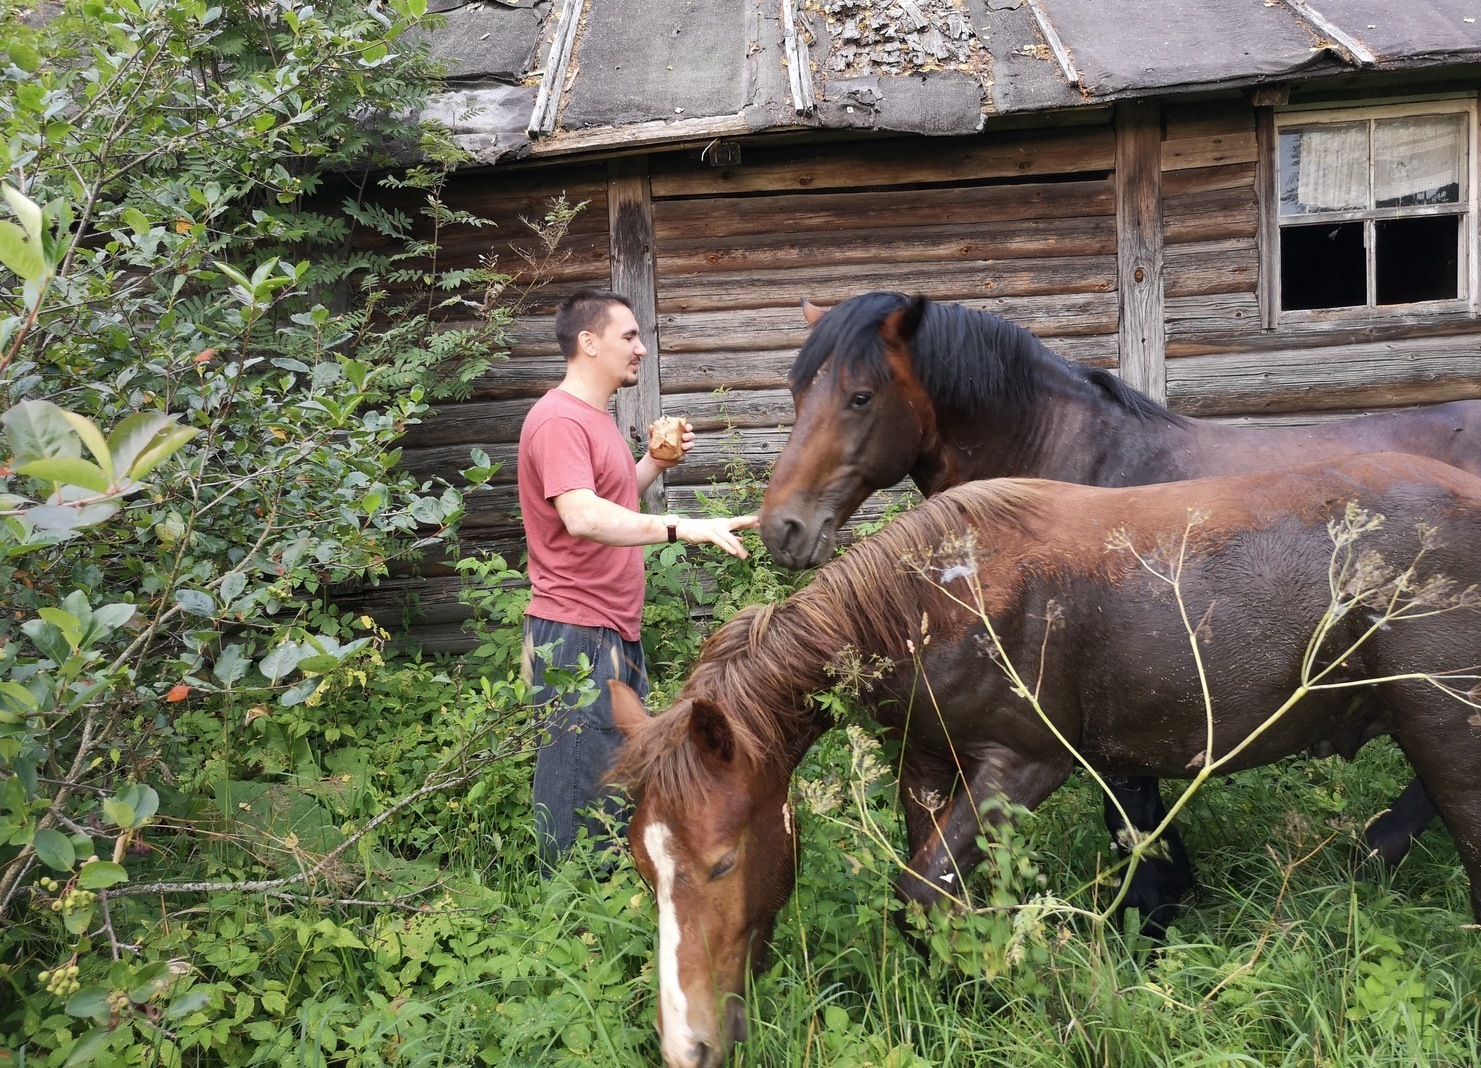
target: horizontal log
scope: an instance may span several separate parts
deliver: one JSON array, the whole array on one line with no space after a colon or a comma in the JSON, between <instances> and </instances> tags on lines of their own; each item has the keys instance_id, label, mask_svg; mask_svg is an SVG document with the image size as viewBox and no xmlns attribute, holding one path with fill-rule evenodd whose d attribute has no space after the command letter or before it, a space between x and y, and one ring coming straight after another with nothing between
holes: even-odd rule
<instances>
[{"instance_id":1,"label":"horizontal log","mask_svg":"<svg viewBox=\"0 0 1481 1068\"><path fill-rule=\"evenodd\" d=\"M451 402L442 405L406 434L401 441L404 451L427 446L472 445L487 446L504 442L517 442L521 424L537 397L507 400Z\"/></svg>"},{"instance_id":2,"label":"horizontal log","mask_svg":"<svg viewBox=\"0 0 1481 1068\"><path fill-rule=\"evenodd\" d=\"M1254 293L1176 298L1167 301L1168 331L1167 357L1171 359L1228 352L1279 352L1300 348L1316 348L1370 342L1395 342L1444 337L1477 336L1477 322L1468 312L1431 313L1421 317L1396 316L1381 312L1367 314L1349 309L1341 316L1316 320L1291 318L1272 331L1262 329Z\"/></svg>"},{"instance_id":3,"label":"horizontal log","mask_svg":"<svg viewBox=\"0 0 1481 1068\"><path fill-rule=\"evenodd\" d=\"M787 375L797 355L797 347L775 350L752 350L742 354L728 351L702 350L683 352L667 352L662 356L661 385L666 395L674 393L696 393L723 390L729 393L753 390L777 390L786 388Z\"/></svg>"},{"instance_id":4,"label":"horizontal log","mask_svg":"<svg viewBox=\"0 0 1481 1068\"><path fill-rule=\"evenodd\" d=\"M1180 358L1167 363L1169 405L1180 412L1200 416L1398 406L1481 396L1481 348L1473 335L1409 340Z\"/></svg>"},{"instance_id":5,"label":"horizontal log","mask_svg":"<svg viewBox=\"0 0 1481 1068\"><path fill-rule=\"evenodd\" d=\"M1164 247L1164 292L1166 298L1229 293L1254 293L1258 275L1258 257L1255 238L1251 237L1217 241L1190 242Z\"/></svg>"},{"instance_id":6,"label":"horizontal log","mask_svg":"<svg viewBox=\"0 0 1481 1068\"><path fill-rule=\"evenodd\" d=\"M1114 136L1109 126L986 135L971 138L864 141L843 145L746 149L741 165L718 168L693 160L670 157L654 160L651 190L655 199L737 193L765 193L920 184L936 185L996 179L1017 179L1112 170L1114 163Z\"/></svg>"},{"instance_id":7,"label":"horizontal log","mask_svg":"<svg viewBox=\"0 0 1481 1068\"><path fill-rule=\"evenodd\" d=\"M1210 135L1165 139L1162 144L1161 165L1164 171L1235 164L1253 164L1258 158L1255 133L1252 120L1249 129Z\"/></svg>"},{"instance_id":8,"label":"horizontal log","mask_svg":"<svg viewBox=\"0 0 1481 1068\"><path fill-rule=\"evenodd\" d=\"M1165 302L1166 334L1165 356L1169 359L1206 352L1227 351L1260 332L1262 328L1258 300L1253 292L1168 298Z\"/></svg>"},{"instance_id":9,"label":"horizontal log","mask_svg":"<svg viewBox=\"0 0 1481 1068\"><path fill-rule=\"evenodd\" d=\"M605 284L609 274L609 239L607 234L573 236L565 240L548 256L528 240L506 240L496 234L482 233L464 240L444 242L439 252L438 267L443 270L490 267L510 276L515 287L542 287L563 283L570 289L593 283Z\"/></svg>"},{"instance_id":10,"label":"horizontal log","mask_svg":"<svg viewBox=\"0 0 1481 1068\"><path fill-rule=\"evenodd\" d=\"M353 591L340 591L331 595L337 605L369 614L388 629L399 629L409 621L418 627L448 623L459 624L472 616L472 610L461 600L465 583L456 573L447 575L424 576L382 579L380 584Z\"/></svg>"},{"instance_id":11,"label":"horizontal log","mask_svg":"<svg viewBox=\"0 0 1481 1068\"><path fill-rule=\"evenodd\" d=\"M1114 215L1114 189L1108 178L1079 181L856 192L846 191L779 195L766 198L709 197L655 202L654 209L655 238L658 244L702 237L717 241L750 235L775 236L825 231L978 224L985 220L1000 221L1105 216Z\"/></svg>"},{"instance_id":12,"label":"horizontal log","mask_svg":"<svg viewBox=\"0 0 1481 1068\"><path fill-rule=\"evenodd\" d=\"M556 353L541 357L513 358L499 363L487 373L473 382L471 398L479 400L534 399L559 383L565 374L566 363L563 357Z\"/></svg>"},{"instance_id":13,"label":"horizontal log","mask_svg":"<svg viewBox=\"0 0 1481 1068\"><path fill-rule=\"evenodd\" d=\"M654 253L659 276L701 273L712 270L761 272L783 267L873 265L885 261L893 263L928 262L951 263L1038 257L1049 255L1087 256L1115 253L1115 224L1110 215L1083 218L1026 220L941 226L917 225L884 229L817 232L794 236L789 232L740 236L717 241L706 238L675 239L659 244Z\"/></svg>"},{"instance_id":14,"label":"horizontal log","mask_svg":"<svg viewBox=\"0 0 1481 1068\"><path fill-rule=\"evenodd\" d=\"M489 481L491 485L509 485L515 482L517 442L457 445L432 445L403 449L399 467L411 473L419 479L439 477L461 487L461 471L471 466L470 449L481 448L500 469Z\"/></svg>"},{"instance_id":15,"label":"horizontal log","mask_svg":"<svg viewBox=\"0 0 1481 1068\"><path fill-rule=\"evenodd\" d=\"M1254 133L1254 112L1252 106L1243 98L1230 97L1226 99L1212 99L1192 101L1176 101L1163 104L1162 119L1166 139L1176 140L1215 136L1225 136L1232 133L1247 132Z\"/></svg>"},{"instance_id":16,"label":"horizontal log","mask_svg":"<svg viewBox=\"0 0 1481 1068\"><path fill-rule=\"evenodd\" d=\"M1161 177L1162 193L1165 201L1194 197L1204 194L1242 188L1254 188L1256 164L1252 162L1245 164L1233 164L1164 172Z\"/></svg>"},{"instance_id":17,"label":"horizontal log","mask_svg":"<svg viewBox=\"0 0 1481 1068\"><path fill-rule=\"evenodd\" d=\"M1100 295L1114 289L1114 259L1112 255L962 263L881 263L840 270L833 265L778 268L759 273L714 271L700 275L659 276L659 317L695 312L790 307L800 320L799 305L803 298L825 307L863 293L881 290L923 295L936 301L1015 301Z\"/></svg>"},{"instance_id":18,"label":"horizontal log","mask_svg":"<svg viewBox=\"0 0 1481 1068\"><path fill-rule=\"evenodd\" d=\"M1203 191L1176 198L1164 198L1163 231L1165 246L1194 242L1202 242L1231 239L1253 239L1258 230L1258 206L1253 185Z\"/></svg>"},{"instance_id":19,"label":"horizontal log","mask_svg":"<svg viewBox=\"0 0 1481 1068\"><path fill-rule=\"evenodd\" d=\"M577 216L601 216L603 226L607 183L605 162L589 166L567 165L556 168L529 168L501 174L501 168L484 168L460 170L450 179L443 196L451 207L492 217L500 216L537 218L541 217L550 198L563 195L572 206L587 200L590 206ZM415 198L420 201L426 195L416 191Z\"/></svg>"},{"instance_id":20,"label":"horizontal log","mask_svg":"<svg viewBox=\"0 0 1481 1068\"><path fill-rule=\"evenodd\" d=\"M660 337L665 354L796 350L806 340L808 329L795 307L755 309L742 317L728 311L691 313L661 316ZM1041 304L1031 305L1024 299L982 298L960 302L966 305L996 312L1000 308L1013 309L1015 321L1048 334L1061 327L1066 335L1115 331L1115 318L1108 307L1099 303L1075 304L1073 296L1059 301L1045 299Z\"/></svg>"}]
</instances>

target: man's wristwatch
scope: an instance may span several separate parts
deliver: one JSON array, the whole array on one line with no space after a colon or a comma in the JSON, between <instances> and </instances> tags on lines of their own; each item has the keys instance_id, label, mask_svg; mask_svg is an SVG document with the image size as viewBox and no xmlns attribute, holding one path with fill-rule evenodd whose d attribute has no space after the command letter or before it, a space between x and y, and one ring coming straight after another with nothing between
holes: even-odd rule
<instances>
[{"instance_id":1,"label":"man's wristwatch","mask_svg":"<svg viewBox=\"0 0 1481 1068\"><path fill-rule=\"evenodd\" d=\"M679 517L670 515L665 517L665 522L667 529L667 541L671 544L676 543L677 539L677 528L679 521Z\"/></svg>"}]
</instances>

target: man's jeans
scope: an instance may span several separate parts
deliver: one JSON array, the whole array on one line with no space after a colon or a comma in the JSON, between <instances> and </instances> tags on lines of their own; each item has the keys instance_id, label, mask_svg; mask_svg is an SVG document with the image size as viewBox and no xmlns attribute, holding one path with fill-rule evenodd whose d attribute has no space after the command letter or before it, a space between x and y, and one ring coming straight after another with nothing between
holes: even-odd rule
<instances>
[{"instance_id":1,"label":"man's jeans","mask_svg":"<svg viewBox=\"0 0 1481 1068\"><path fill-rule=\"evenodd\" d=\"M646 700L649 686L641 643L625 641L615 630L560 623L529 616L525 617L523 675L536 689L536 700L548 704L546 732L537 755L533 787L537 839L543 868L548 871L571 847L581 826L601 845L610 844L601 812L619 829L625 826L631 808L618 789L605 783L624 738L613 724L608 679L615 679L628 685ZM576 708L578 694L557 694L543 682L546 666L576 672L582 653L587 657L597 699L583 708ZM548 659L541 657L541 649L548 646Z\"/></svg>"}]
</instances>

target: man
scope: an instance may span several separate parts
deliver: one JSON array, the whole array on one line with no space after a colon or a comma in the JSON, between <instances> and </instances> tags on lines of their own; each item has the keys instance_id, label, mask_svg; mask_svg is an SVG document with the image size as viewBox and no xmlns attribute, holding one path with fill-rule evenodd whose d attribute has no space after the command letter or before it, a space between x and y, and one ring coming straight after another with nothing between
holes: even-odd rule
<instances>
[{"instance_id":1,"label":"man","mask_svg":"<svg viewBox=\"0 0 1481 1068\"><path fill-rule=\"evenodd\" d=\"M642 546L666 542L710 543L741 559L748 555L735 531L757 526L757 516L706 518L649 515L638 510L640 495L663 471L679 463L694 443L693 428L685 424L680 460L662 461L649 454L637 462L607 408L618 388L637 384L639 362L647 353L627 298L607 290L583 289L559 305L554 328L567 365L563 381L534 404L523 425L517 459L519 497L528 548L532 596L524 622L525 677L553 699L543 680L546 668L575 671L583 654L589 662L597 699L583 709L572 694L551 703L548 738L538 752L534 780L537 839L545 869L570 848L581 825L594 837L602 833L601 819L579 813L599 802L617 823L624 811L603 782L622 739L612 723L608 679L618 679L646 698L649 683L639 633L645 586Z\"/></svg>"}]
</instances>

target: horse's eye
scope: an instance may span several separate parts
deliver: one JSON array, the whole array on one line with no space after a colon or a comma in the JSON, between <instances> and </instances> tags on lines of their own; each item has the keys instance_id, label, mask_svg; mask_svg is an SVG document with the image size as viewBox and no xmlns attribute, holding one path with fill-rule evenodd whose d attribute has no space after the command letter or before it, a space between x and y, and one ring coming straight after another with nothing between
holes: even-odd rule
<instances>
[{"instance_id":1,"label":"horse's eye","mask_svg":"<svg viewBox=\"0 0 1481 1068\"><path fill-rule=\"evenodd\" d=\"M710 873L710 880L718 880L731 872L735 866L738 856L738 851L733 850L715 864Z\"/></svg>"},{"instance_id":2,"label":"horse's eye","mask_svg":"<svg viewBox=\"0 0 1481 1068\"><path fill-rule=\"evenodd\" d=\"M860 391L853 394L850 398L850 407L857 409L866 407L872 400L873 394L869 391Z\"/></svg>"}]
</instances>

